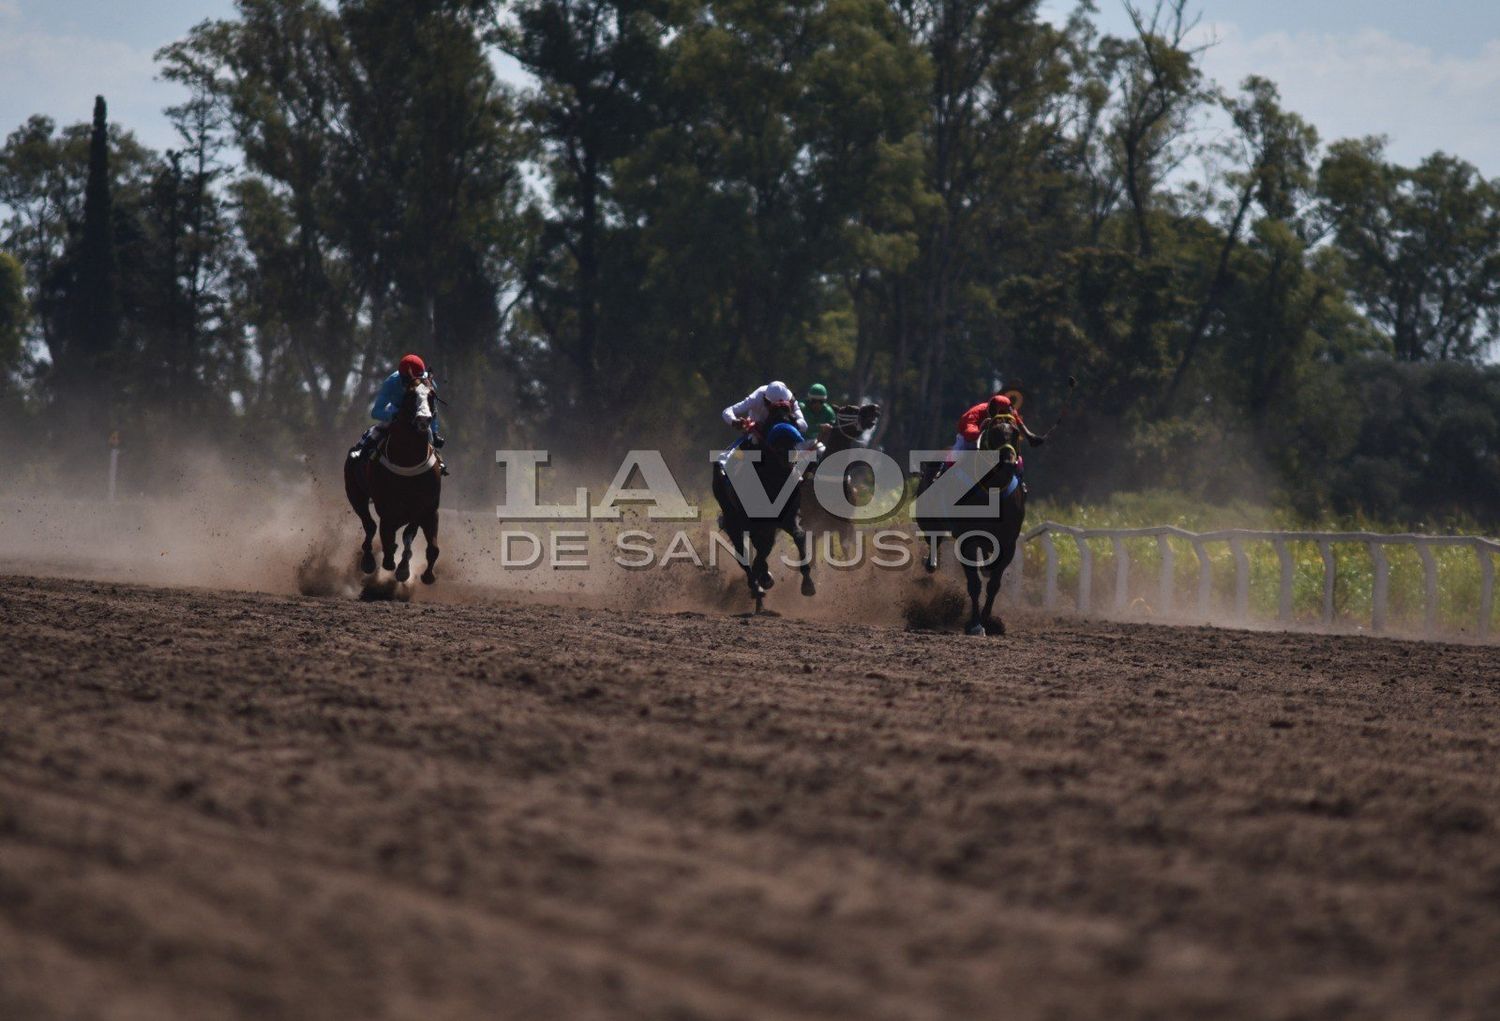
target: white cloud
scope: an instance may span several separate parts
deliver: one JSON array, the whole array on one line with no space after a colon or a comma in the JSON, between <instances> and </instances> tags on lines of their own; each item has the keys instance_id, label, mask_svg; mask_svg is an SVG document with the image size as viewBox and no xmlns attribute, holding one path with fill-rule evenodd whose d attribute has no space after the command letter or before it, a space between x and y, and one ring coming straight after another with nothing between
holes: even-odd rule
<instances>
[{"instance_id":1,"label":"white cloud","mask_svg":"<svg viewBox=\"0 0 1500 1021\"><path fill-rule=\"evenodd\" d=\"M156 69L151 52L119 41L30 30L23 21L18 30L0 33L0 135L15 129L32 114L46 114L62 125L90 119L95 95L105 95L111 120L136 133L145 143L160 148L176 141L161 111L164 106L181 101L180 87L155 80ZM0 17L11 19L4 0L0 0Z\"/></svg>"},{"instance_id":2,"label":"white cloud","mask_svg":"<svg viewBox=\"0 0 1500 1021\"><path fill-rule=\"evenodd\" d=\"M1202 57L1206 72L1228 88L1236 88L1246 75L1257 74L1278 83L1285 106L1313 123L1325 141L1367 135L1388 135L1390 158L1410 164L1439 149L1475 163L1486 176L1500 175L1500 38L1486 42L1474 56L1441 54L1370 27L1343 34L1275 32L1248 38L1235 24L1219 23L1199 28L1199 41L1213 37L1219 41Z\"/></svg>"}]
</instances>

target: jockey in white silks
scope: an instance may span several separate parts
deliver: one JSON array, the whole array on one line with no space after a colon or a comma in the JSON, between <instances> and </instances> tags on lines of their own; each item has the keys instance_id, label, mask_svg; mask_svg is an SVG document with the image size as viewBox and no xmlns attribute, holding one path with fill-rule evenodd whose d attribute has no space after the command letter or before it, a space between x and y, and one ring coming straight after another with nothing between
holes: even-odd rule
<instances>
[{"instance_id":1,"label":"jockey in white silks","mask_svg":"<svg viewBox=\"0 0 1500 1021\"><path fill-rule=\"evenodd\" d=\"M742 400L723 409L721 416L725 424L749 432L762 432L777 410L789 413L789 420L805 437L807 430L807 423L800 405L787 385L780 381L774 381L758 388Z\"/></svg>"}]
</instances>

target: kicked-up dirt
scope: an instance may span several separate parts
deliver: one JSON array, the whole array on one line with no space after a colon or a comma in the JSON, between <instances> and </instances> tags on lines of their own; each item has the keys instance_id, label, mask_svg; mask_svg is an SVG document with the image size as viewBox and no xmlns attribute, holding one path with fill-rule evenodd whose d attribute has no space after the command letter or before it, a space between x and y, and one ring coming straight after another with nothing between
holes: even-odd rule
<instances>
[{"instance_id":1,"label":"kicked-up dirt","mask_svg":"<svg viewBox=\"0 0 1500 1021\"><path fill-rule=\"evenodd\" d=\"M375 603L8 577L0 591L0 1018L1020 1018L1479 1018L1500 1016L1500 665L1495 649L1354 638L1014 618L1004 640L904 631L895 627L548 606Z\"/></svg>"}]
</instances>

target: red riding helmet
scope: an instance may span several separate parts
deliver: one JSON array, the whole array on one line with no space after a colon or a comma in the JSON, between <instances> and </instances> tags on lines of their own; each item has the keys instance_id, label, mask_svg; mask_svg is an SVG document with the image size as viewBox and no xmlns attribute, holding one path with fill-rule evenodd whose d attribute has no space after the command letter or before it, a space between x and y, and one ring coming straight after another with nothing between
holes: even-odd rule
<instances>
[{"instance_id":1,"label":"red riding helmet","mask_svg":"<svg viewBox=\"0 0 1500 1021\"><path fill-rule=\"evenodd\" d=\"M401 374L409 379L424 375L426 371L425 364L417 354L407 354L400 359L398 369Z\"/></svg>"},{"instance_id":2,"label":"red riding helmet","mask_svg":"<svg viewBox=\"0 0 1500 1021\"><path fill-rule=\"evenodd\" d=\"M1009 397L1002 394L996 394L990 399L987 411L989 417L993 417L997 415L1008 414L1012 412L1012 403Z\"/></svg>"}]
</instances>

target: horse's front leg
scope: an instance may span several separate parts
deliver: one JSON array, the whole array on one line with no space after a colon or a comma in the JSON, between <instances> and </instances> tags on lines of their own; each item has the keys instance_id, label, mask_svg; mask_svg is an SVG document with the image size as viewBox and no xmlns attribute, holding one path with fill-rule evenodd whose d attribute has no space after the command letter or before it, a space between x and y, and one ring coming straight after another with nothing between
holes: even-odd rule
<instances>
[{"instance_id":1,"label":"horse's front leg","mask_svg":"<svg viewBox=\"0 0 1500 1021\"><path fill-rule=\"evenodd\" d=\"M988 581L985 604L981 622L987 635L1000 636L1005 635L1005 626L1003 620L993 615L993 608L1003 580L1004 573L1016 554L1015 542L1011 542L1002 547L999 557L991 567Z\"/></svg>"},{"instance_id":2,"label":"horse's front leg","mask_svg":"<svg viewBox=\"0 0 1500 1021\"><path fill-rule=\"evenodd\" d=\"M816 595L816 587L812 579L813 543L812 537L797 524L786 529L799 552L800 558L798 566L802 577L800 591L803 596L808 597Z\"/></svg>"},{"instance_id":3,"label":"horse's front leg","mask_svg":"<svg viewBox=\"0 0 1500 1021\"><path fill-rule=\"evenodd\" d=\"M439 548L436 543L436 537L438 529L438 515L435 511L424 519L421 526L426 544L426 568L420 579L425 584L430 585L434 583L435 577L433 569L440 552Z\"/></svg>"},{"instance_id":4,"label":"horse's front leg","mask_svg":"<svg viewBox=\"0 0 1500 1021\"><path fill-rule=\"evenodd\" d=\"M981 578L980 569L975 563L963 562L963 568L966 578L967 588L971 603L971 616L966 629L966 634L974 636L986 634L980 607Z\"/></svg>"},{"instance_id":5,"label":"horse's front leg","mask_svg":"<svg viewBox=\"0 0 1500 1021\"><path fill-rule=\"evenodd\" d=\"M748 530L731 527L725 524L721 516L720 525L721 529L730 542L735 554L736 562L746 574L747 581L753 589L754 578L751 570L752 557L750 552L749 535Z\"/></svg>"},{"instance_id":6,"label":"horse's front leg","mask_svg":"<svg viewBox=\"0 0 1500 1021\"><path fill-rule=\"evenodd\" d=\"M997 564L990 569L986 590L986 596L982 615L980 619L983 632L992 636L1000 636L1005 634L1005 628L1003 620L993 615L993 609L1001 584L1004 568Z\"/></svg>"},{"instance_id":7,"label":"horse's front leg","mask_svg":"<svg viewBox=\"0 0 1500 1021\"><path fill-rule=\"evenodd\" d=\"M363 574L372 574L376 569L376 561L373 550L373 539L377 529L375 521L367 516L363 523L365 534L362 546L362 553L360 565Z\"/></svg>"},{"instance_id":8,"label":"horse's front leg","mask_svg":"<svg viewBox=\"0 0 1500 1021\"><path fill-rule=\"evenodd\" d=\"M754 554L748 570L752 592L759 591L763 593L773 587L775 582L769 571L769 557L772 550L773 543L755 541L757 537L752 535L752 543Z\"/></svg>"},{"instance_id":9,"label":"horse's front leg","mask_svg":"<svg viewBox=\"0 0 1500 1021\"><path fill-rule=\"evenodd\" d=\"M377 524L366 508L356 508L364 531L364 538L361 548L360 569L363 574L372 574L376 569L376 561L373 551L373 539L377 529Z\"/></svg>"},{"instance_id":10,"label":"horse's front leg","mask_svg":"<svg viewBox=\"0 0 1500 1021\"><path fill-rule=\"evenodd\" d=\"M382 565L384 569L390 571L396 569L395 553L396 547L396 535L397 527L393 521L382 517L379 526L379 532L383 556Z\"/></svg>"},{"instance_id":11,"label":"horse's front leg","mask_svg":"<svg viewBox=\"0 0 1500 1021\"><path fill-rule=\"evenodd\" d=\"M372 574L376 568L376 562L372 548L373 538L377 529L377 525L370 512L370 497L360 486L357 477L353 473L358 470L345 467L345 484L346 496L351 507L359 519L364 532L364 538L361 546L360 569L363 574Z\"/></svg>"},{"instance_id":12,"label":"horse's front leg","mask_svg":"<svg viewBox=\"0 0 1500 1021\"><path fill-rule=\"evenodd\" d=\"M414 522L405 526L402 537L403 546L401 559L396 569L396 581L404 583L410 578L410 561L412 554L412 546L419 526Z\"/></svg>"},{"instance_id":13,"label":"horse's front leg","mask_svg":"<svg viewBox=\"0 0 1500 1021\"><path fill-rule=\"evenodd\" d=\"M927 554L924 558L923 563L925 571L929 574L935 573L939 565L941 538L941 533L923 530L919 524L919 533L925 537L927 548Z\"/></svg>"}]
</instances>

